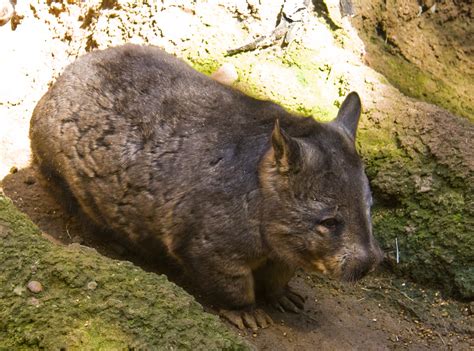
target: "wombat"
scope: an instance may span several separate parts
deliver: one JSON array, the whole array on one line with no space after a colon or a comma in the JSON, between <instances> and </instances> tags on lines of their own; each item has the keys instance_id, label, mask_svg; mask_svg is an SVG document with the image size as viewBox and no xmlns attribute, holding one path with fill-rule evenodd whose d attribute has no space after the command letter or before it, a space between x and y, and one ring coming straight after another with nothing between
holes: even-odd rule
<instances>
[{"instance_id":1,"label":"wombat","mask_svg":"<svg viewBox=\"0 0 474 351\"><path fill-rule=\"evenodd\" d=\"M272 321L264 312L255 308L256 298L262 296L280 309L296 311L303 307L304 299L287 286L298 267L322 272L345 281L355 281L370 271L381 261L382 253L372 234L370 212L371 194L362 163L355 149L355 136L361 109L360 97L354 92L347 95L334 122L324 124L291 114L275 103L255 99L219 83L196 71L180 60L153 46L126 45L84 55L66 69L36 106L31 120L30 135L34 161L46 176L67 188L93 223L110 230L150 256L163 255L163 250L182 267L188 280L223 309L221 314L240 327L266 327Z\"/></svg>"}]
</instances>

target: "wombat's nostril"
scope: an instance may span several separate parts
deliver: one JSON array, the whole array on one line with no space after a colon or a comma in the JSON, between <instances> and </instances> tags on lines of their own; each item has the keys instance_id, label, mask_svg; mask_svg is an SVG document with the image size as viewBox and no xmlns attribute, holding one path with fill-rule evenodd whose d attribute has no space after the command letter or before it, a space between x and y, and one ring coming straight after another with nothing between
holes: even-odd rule
<instances>
[{"instance_id":1,"label":"wombat's nostril","mask_svg":"<svg viewBox=\"0 0 474 351\"><path fill-rule=\"evenodd\" d=\"M375 265L377 265L381 263L383 261L384 257L384 253L383 251L378 244L379 243L375 243L373 250L375 257Z\"/></svg>"},{"instance_id":2,"label":"wombat's nostril","mask_svg":"<svg viewBox=\"0 0 474 351\"><path fill-rule=\"evenodd\" d=\"M359 247L354 254L353 258L350 260L348 262L343 269L343 273L342 280L349 281L355 281L360 279L367 274L373 272L381 262L384 256L384 254L377 242L373 242L369 247Z\"/></svg>"}]
</instances>

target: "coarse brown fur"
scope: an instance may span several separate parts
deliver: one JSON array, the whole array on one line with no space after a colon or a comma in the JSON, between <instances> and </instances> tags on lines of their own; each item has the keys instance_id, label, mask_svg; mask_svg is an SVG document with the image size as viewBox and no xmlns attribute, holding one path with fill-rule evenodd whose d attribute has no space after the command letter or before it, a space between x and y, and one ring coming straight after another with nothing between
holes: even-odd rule
<instances>
[{"instance_id":1,"label":"coarse brown fur","mask_svg":"<svg viewBox=\"0 0 474 351\"><path fill-rule=\"evenodd\" d=\"M370 192L362 163L353 145L360 112L360 99L352 92L344 103L335 122L326 124L292 115L274 103L254 99L198 73L183 62L155 47L127 45L85 55L68 67L37 105L31 121L30 137L34 160L46 176L66 188L92 223L126 239L132 247L151 257L168 254L183 268L189 281L227 308L247 308L255 304L256 294L262 294L271 299L278 299L286 293L286 287L296 268L316 269L348 281L359 279L379 262L382 254L372 234L370 219Z\"/></svg>"}]
</instances>

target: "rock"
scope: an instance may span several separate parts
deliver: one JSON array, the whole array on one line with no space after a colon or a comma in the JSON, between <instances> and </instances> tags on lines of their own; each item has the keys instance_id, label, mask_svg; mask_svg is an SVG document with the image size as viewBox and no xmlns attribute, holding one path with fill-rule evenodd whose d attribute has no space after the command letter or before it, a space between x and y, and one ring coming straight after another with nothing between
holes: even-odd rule
<instances>
[{"instance_id":1,"label":"rock","mask_svg":"<svg viewBox=\"0 0 474 351\"><path fill-rule=\"evenodd\" d=\"M44 290L41 283L37 281L30 281L27 286L28 290L29 290L34 293L39 293Z\"/></svg>"},{"instance_id":2,"label":"rock","mask_svg":"<svg viewBox=\"0 0 474 351\"><path fill-rule=\"evenodd\" d=\"M0 316L2 326L6 326L15 332L0 332L0 349L10 350L39 347L37 341L46 349L97 349L97 344L106 349L189 349L196 348L212 350L241 350L252 349L248 344L225 327L216 316L206 313L193 297L161 275L146 272L127 262L116 261L100 255L95 251L76 244L65 246L55 245L41 236L41 232L27 217L16 210L11 202L0 194L0 223L6 222L12 233L1 240L0 263L2 270L0 277ZM19 297L25 290L25 283L31 276L31 267L41 261L41 269L36 273L47 286L48 302L43 303L37 296ZM101 288L85 296L83 288L92 282L91 277L101 282ZM40 306L40 313L32 306Z\"/></svg>"},{"instance_id":3,"label":"rock","mask_svg":"<svg viewBox=\"0 0 474 351\"><path fill-rule=\"evenodd\" d=\"M27 290L24 287L24 286L19 285L15 287L13 291L16 295L21 296L22 296L22 294Z\"/></svg>"},{"instance_id":4,"label":"rock","mask_svg":"<svg viewBox=\"0 0 474 351\"><path fill-rule=\"evenodd\" d=\"M93 281L91 281L87 283L87 289L91 290L95 290L96 289L98 285L97 282Z\"/></svg>"},{"instance_id":5,"label":"rock","mask_svg":"<svg viewBox=\"0 0 474 351\"><path fill-rule=\"evenodd\" d=\"M234 65L230 63L224 63L220 68L213 73L212 73L211 77L222 84L230 86L238 79L238 74Z\"/></svg>"}]
</instances>

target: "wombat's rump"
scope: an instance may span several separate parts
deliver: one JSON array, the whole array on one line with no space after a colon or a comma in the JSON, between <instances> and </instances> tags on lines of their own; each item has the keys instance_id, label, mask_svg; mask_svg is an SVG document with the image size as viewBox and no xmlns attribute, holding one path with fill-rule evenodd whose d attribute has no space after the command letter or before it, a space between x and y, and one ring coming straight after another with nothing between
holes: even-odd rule
<instances>
[{"instance_id":1,"label":"wombat's rump","mask_svg":"<svg viewBox=\"0 0 474 351\"><path fill-rule=\"evenodd\" d=\"M150 256L162 255L161 247L184 269L189 280L223 307L237 311L225 313L229 319L241 326L267 326L269 318L254 308L256 295L260 294L280 308L295 310L302 306L303 300L286 286L297 267L315 269L346 280L357 280L380 262L381 252L372 236L370 218L370 192L362 164L355 150L354 141L360 110L360 98L353 92L346 98L335 121L325 124L292 115L274 103L254 99L200 74L181 61L157 48L126 45L85 55L69 66L39 102L33 113L30 135L34 160L48 177L66 185L86 215L97 225L111 230Z\"/></svg>"}]
</instances>

